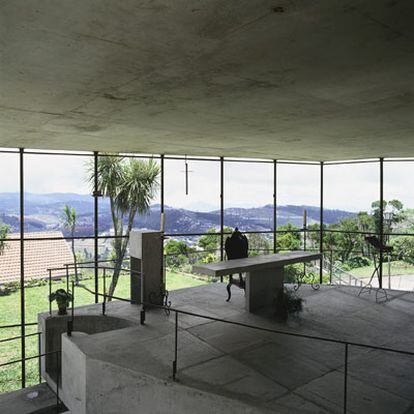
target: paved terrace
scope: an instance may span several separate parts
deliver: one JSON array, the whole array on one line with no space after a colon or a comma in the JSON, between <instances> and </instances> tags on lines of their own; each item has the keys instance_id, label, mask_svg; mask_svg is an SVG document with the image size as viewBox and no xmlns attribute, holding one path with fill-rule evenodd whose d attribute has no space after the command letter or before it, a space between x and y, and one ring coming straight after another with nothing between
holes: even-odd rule
<instances>
[{"instance_id":1,"label":"paved terrace","mask_svg":"<svg viewBox=\"0 0 414 414\"><path fill-rule=\"evenodd\" d=\"M269 333L180 314L179 318L178 383L227 396L254 406L281 412L301 412L338 413L342 411L344 346L341 345ZM224 286L219 284L204 286L172 292L171 298L174 306L183 310L275 329L285 329L311 335L384 346L412 351L414 340L414 293L390 291L391 300L383 305L375 303L374 294L358 297L354 288L322 287L321 291L314 291L308 286L301 286L300 293L305 299L305 309L300 318L293 318L286 324L276 322L271 314L252 315L245 311L243 292L235 288L231 303L226 303ZM414 357L350 347L349 361L349 411L356 413L414 413ZM84 352L96 358L165 378L171 376L171 362L173 358L173 313L169 318L159 311L151 311L147 316L147 325L94 335L92 341L89 337L78 338L78 344ZM137 319L139 314L132 305L114 302L107 313Z\"/></svg>"},{"instance_id":2,"label":"paved terrace","mask_svg":"<svg viewBox=\"0 0 414 414\"><path fill-rule=\"evenodd\" d=\"M340 345L259 331L185 315L179 315L178 383L236 400L233 412L320 413L342 413L344 345ZM292 318L285 324L275 321L271 314L252 315L245 311L243 292L235 288L232 301L226 304L224 284L214 284L171 292L171 298L174 306L179 309L274 329L281 329L312 335L383 346L412 351L414 340L414 293L390 291L391 300L384 304L376 304L374 294L357 297L355 288L323 286L320 291L314 291L308 286L301 286L300 295L305 298L304 311L299 318ZM107 364L110 368L107 374L118 378L117 372L124 370L143 372L166 380L170 380L174 338L174 312L168 317L161 311L148 311L146 327L138 326L139 314L137 307L121 302L108 304L107 314L137 321L137 326L86 336L73 335L72 339L87 356ZM414 357L355 347L351 346L349 356L349 413L374 413L414 413ZM102 307L94 305L77 309L78 313L97 314ZM106 384L102 395L111 396L111 392L118 393L115 383L112 388ZM251 407L253 411L235 410L239 402ZM119 395L112 401L116 405L122 399Z\"/></svg>"}]
</instances>

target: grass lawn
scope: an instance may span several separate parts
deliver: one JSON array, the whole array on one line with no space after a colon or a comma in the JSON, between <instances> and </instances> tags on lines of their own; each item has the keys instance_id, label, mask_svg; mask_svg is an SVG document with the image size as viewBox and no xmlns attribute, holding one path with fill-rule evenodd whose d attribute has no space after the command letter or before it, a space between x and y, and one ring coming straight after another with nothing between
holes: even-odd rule
<instances>
[{"instance_id":1,"label":"grass lawn","mask_svg":"<svg viewBox=\"0 0 414 414\"><path fill-rule=\"evenodd\" d=\"M43 286L29 287L25 288L25 302L26 322L37 322L37 314L49 310L48 296L50 291L47 283ZM0 296L0 326L20 323L20 289L7 296ZM0 393L21 388L21 364L17 363L0 368ZM166 271L167 290L173 290L206 284L208 282L185 275L170 271ZM0 343L0 363L21 359L21 341L21 339ZM38 383L38 360L34 359L26 362L26 379L27 385L33 385ZM129 276L126 274L120 277L115 293L117 297L129 298L130 283ZM94 303L94 295L79 287L75 292L75 302L77 306ZM38 336L26 338L26 357L38 355ZM21 335L20 327L14 328L0 329L0 340ZM54 281L52 285L52 291L66 287L66 281ZM88 279L81 282L89 288L94 291L94 279ZM26 327L26 335L37 331L37 325ZM103 291L102 276L99 281L99 291ZM107 283L108 288L110 279L108 276ZM52 309L56 309L55 302Z\"/></svg>"},{"instance_id":2,"label":"grass lawn","mask_svg":"<svg viewBox=\"0 0 414 414\"><path fill-rule=\"evenodd\" d=\"M390 266L391 272L391 276L404 275L414 275L414 266L405 262L401 261L394 261L390 263L391 267ZM349 270L348 272L357 277L361 278L370 277L374 269L373 265L369 266L366 266ZM383 274L388 276L388 263L384 263L383 268Z\"/></svg>"}]
</instances>

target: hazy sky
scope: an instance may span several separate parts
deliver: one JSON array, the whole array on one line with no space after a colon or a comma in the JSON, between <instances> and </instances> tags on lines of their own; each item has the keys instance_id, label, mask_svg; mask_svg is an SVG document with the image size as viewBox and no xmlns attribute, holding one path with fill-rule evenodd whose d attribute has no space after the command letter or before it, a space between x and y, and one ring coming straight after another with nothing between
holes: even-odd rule
<instances>
[{"instance_id":1,"label":"hazy sky","mask_svg":"<svg viewBox=\"0 0 414 414\"><path fill-rule=\"evenodd\" d=\"M189 195L185 194L184 160L165 160L165 203L171 206L201 210L219 209L220 203L219 197L220 173L218 162L188 161L190 171L189 176ZM358 164L325 166L324 189L325 207L343 209L351 211L369 210L372 201L379 199L379 165L375 164ZM71 192L85 194L89 194L89 185L86 180L85 167L86 157L51 155L25 155L25 191L36 193L61 192ZM272 203L273 183L273 164L225 163L225 207L245 207L260 206ZM319 183L320 171L319 166L305 165L289 165L279 164L278 169L278 204L319 205ZM414 194L412 180L414 176L414 162L397 163L393 162L384 164L384 193L385 199L399 198L407 207L414 207ZM18 192L18 154L0 154L0 192Z\"/></svg>"}]
</instances>

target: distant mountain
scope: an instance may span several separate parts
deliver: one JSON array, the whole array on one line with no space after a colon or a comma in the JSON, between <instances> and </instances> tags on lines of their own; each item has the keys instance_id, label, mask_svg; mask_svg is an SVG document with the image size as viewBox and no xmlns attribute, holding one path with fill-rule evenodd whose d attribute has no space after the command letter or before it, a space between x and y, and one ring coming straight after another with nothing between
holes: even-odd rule
<instances>
[{"instance_id":1,"label":"distant mountain","mask_svg":"<svg viewBox=\"0 0 414 414\"><path fill-rule=\"evenodd\" d=\"M77 236L93 235L94 215L94 201L93 196L69 193L57 193L39 194L25 193L25 225L26 231L37 231L61 229L61 218L64 205L68 204L76 209L78 216ZM204 232L213 227L218 228L220 224L220 211L201 212L165 206L166 218L166 232L171 233L199 233ZM266 205L262 207L246 208L227 207L224 212L225 226L236 227L246 230L271 230L273 221L273 205ZM284 205L278 207L277 215L278 226L289 222L297 226L302 226L303 210L307 210L309 224L319 221L319 207L307 206ZM0 193L0 220L10 225L14 232L19 230L19 193ZM148 214L136 217L135 227L153 229L158 229L160 225L160 205L153 205ZM112 226L109 202L106 198L99 198L99 233L108 233ZM324 223L334 223L344 218L355 215L348 211L324 209Z\"/></svg>"}]
</instances>

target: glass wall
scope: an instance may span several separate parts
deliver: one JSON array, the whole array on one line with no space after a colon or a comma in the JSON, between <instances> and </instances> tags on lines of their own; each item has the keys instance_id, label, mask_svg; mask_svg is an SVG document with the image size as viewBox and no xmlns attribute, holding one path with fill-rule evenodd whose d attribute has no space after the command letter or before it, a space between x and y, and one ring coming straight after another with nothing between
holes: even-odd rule
<instances>
[{"instance_id":1,"label":"glass wall","mask_svg":"<svg viewBox=\"0 0 414 414\"><path fill-rule=\"evenodd\" d=\"M324 165L324 235L325 269L329 274L332 283L349 284L360 286L368 282L372 274L377 256L371 243L367 241L366 237L375 237L379 240L380 226L378 217L380 202L380 163L376 160L367 160L359 163L329 164Z\"/></svg>"},{"instance_id":2,"label":"glass wall","mask_svg":"<svg viewBox=\"0 0 414 414\"><path fill-rule=\"evenodd\" d=\"M192 264L202 262L220 260L220 236L215 234L220 232L221 225L220 202L220 163L218 159L212 158L198 158L176 157L164 159L164 196L165 230L169 237L165 240L164 247L166 270L166 285L168 290L194 286L210 281L210 279L199 275L193 275L191 270ZM202 236L203 233L209 233L209 236Z\"/></svg>"},{"instance_id":3,"label":"glass wall","mask_svg":"<svg viewBox=\"0 0 414 414\"><path fill-rule=\"evenodd\" d=\"M389 289L406 290L412 290L414 285L414 190L412 182L412 178L414 173L414 162L411 160L384 160L384 167L384 241L392 250L386 253L384 258L383 273L383 286Z\"/></svg>"},{"instance_id":4,"label":"glass wall","mask_svg":"<svg viewBox=\"0 0 414 414\"><path fill-rule=\"evenodd\" d=\"M21 336L21 315L22 291L20 287L20 213L19 172L19 157L18 150L7 150L7 152L0 152L0 269L0 327L0 341ZM21 388L22 365L18 363L10 366L0 367L0 392ZM5 342L0 342L0 365L20 358L22 343L20 338Z\"/></svg>"},{"instance_id":5,"label":"glass wall","mask_svg":"<svg viewBox=\"0 0 414 414\"><path fill-rule=\"evenodd\" d=\"M278 233L276 245L277 251L292 250L319 250L320 196L320 165L314 164L298 163L278 162L277 167L277 227Z\"/></svg>"},{"instance_id":6,"label":"glass wall","mask_svg":"<svg viewBox=\"0 0 414 414\"><path fill-rule=\"evenodd\" d=\"M160 229L162 210L166 215L166 229L164 246L167 290L201 285L218 281L192 274L191 268L194 263L217 261L225 257L223 249L225 238L236 226L249 237L250 255L293 250L320 250L319 242L322 236L324 257L321 268L315 265L295 269L292 275L304 274L322 278L323 282L362 286L368 282L378 260L378 253L364 238L373 235L392 247L392 252L384 257L383 286L398 289L411 289L414 284L414 194L411 190L411 174L414 170L414 160L384 160L383 165L383 201L381 205L380 161L375 160L347 163L305 163L265 160L247 160L130 154L104 154L6 150L0 152L0 339L27 336L0 343L0 363L37 355L37 313L49 311L49 269L53 267L51 289L68 288L64 264L77 262L79 269L69 272L69 281L77 278L92 291L103 292L103 269L94 270L94 263L112 268L105 271L107 292L122 298L129 298L129 272L115 270L116 265L128 267L128 233L130 228ZM37 359L0 368L1 391L9 390L38 382ZM96 302L101 298L84 290L77 294L77 305ZM148 178L148 187L136 187L144 175ZM24 217L24 239L20 239L20 219ZM115 276L120 279L110 292L110 286ZM320 227L320 207L323 207L323 223ZM20 194L20 177L24 185L24 194ZM321 199L321 178L324 191ZM19 267L24 258L24 268ZM24 284L19 283L23 274ZM111 194L111 186L117 190Z\"/></svg>"}]
</instances>

